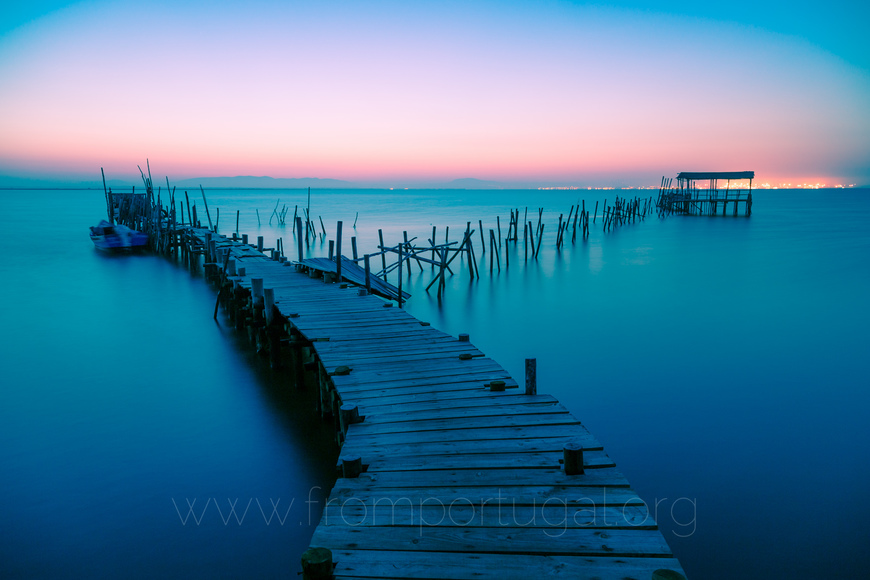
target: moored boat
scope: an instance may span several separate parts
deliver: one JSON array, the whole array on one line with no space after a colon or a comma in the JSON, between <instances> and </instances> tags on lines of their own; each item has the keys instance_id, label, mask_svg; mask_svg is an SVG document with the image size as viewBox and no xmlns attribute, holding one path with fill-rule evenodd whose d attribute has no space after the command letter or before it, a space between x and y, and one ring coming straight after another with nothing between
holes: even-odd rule
<instances>
[{"instance_id":1,"label":"moored boat","mask_svg":"<svg viewBox=\"0 0 870 580\"><path fill-rule=\"evenodd\" d=\"M148 241L148 235L125 226L121 225L114 225L102 219L98 225L90 227L90 237L96 248L105 251L111 251L130 250L144 247Z\"/></svg>"}]
</instances>

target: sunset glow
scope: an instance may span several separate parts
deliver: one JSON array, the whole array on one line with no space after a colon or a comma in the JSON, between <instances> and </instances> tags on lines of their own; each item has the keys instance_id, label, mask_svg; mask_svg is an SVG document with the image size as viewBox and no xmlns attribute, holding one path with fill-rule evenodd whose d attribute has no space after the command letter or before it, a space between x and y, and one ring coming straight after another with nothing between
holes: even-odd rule
<instances>
[{"instance_id":1,"label":"sunset glow","mask_svg":"<svg viewBox=\"0 0 870 580\"><path fill-rule=\"evenodd\" d=\"M582 7L560 2L531 6L493 2L476 5L435 3L414 7L392 2L286 6L266 1L242 8L229 4L144 5L111 1L74 4L16 28L0 38L0 174L12 176L61 175L92 177L101 165L114 175L130 175L147 158L169 176L242 175L331 178L377 183L473 178L547 185L649 185L680 170L729 168L752 169L764 182L870 183L870 83L867 72L803 40L735 24L706 21L656 12Z\"/></svg>"}]
</instances>

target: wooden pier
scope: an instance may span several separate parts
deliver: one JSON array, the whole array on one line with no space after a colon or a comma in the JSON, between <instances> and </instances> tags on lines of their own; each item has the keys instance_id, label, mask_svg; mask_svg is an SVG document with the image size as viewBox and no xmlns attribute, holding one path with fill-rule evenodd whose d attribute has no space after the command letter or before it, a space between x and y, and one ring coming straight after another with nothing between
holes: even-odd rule
<instances>
[{"instance_id":1,"label":"wooden pier","mask_svg":"<svg viewBox=\"0 0 870 580\"><path fill-rule=\"evenodd\" d=\"M677 187L671 187L672 180L663 177L657 206L661 215L679 214L683 215L738 216L741 204L743 204L742 216L751 216L752 200L752 181L754 177L754 171L741 171L739 172L682 172L677 175ZM731 180L739 182L748 181L748 188L738 187L731 188ZM698 181L707 183L707 188L698 186ZM724 188L719 182L724 182Z\"/></svg>"},{"instance_id":2,"label":"wooden pier","mask_svg":"<svg viewBox=\"0 0 870 580\"><path fill-rule=\"evenodd\" d=\"M522 385L474 346L468 335L450 336L392 305L407 295L342 257L339 234L334 261L301 258L303 238L311 233L308 225L295 228L300 261L287 262L281 241L267 258L262 237L248 245L246 235L229 238L217 234L202 193L210 228L199 227L195 207L188 206L188 225L178 224L173 188L167 209L154 194L148 172L145 195L106 193L108 216L149 232L152 248L198 270L219 289L214 316L222 304L231 324L277 367L293 373L297 388L317 388L315 412L334 424L336 444L340 446L337 480L301 565L303 578L504 580L546 577L657 580L679 580L685 577L647 507L587 429L551 395L537 393L536 360L528 358ZM646 214L647 204L634 200L616 204L607 220L622 223ZM400 265L409 240L396 248ZM516 242L519 211L511 221ZM588 229L588 212L578 207ZM441 249L441 263L446 264L447 249ZM560 227L557 245L568 229ZM544 228L538 225L538 249ZM469 223L464 240L472 237Z\"/></svg>"},{"instance_id":3,"label":"wooden pier","mask_svg":"<svg viewBox=\"0 0 870 580\"><path fill-rule=\"evenodd\" d=\"M551 395L537 394L534 360L527 361L527 375L521 386L500 365L475 348L467 335L449 336L360 288L341 281L325 283L322 268L268 258L253 247L198 227L181 228L183 257L204 257L207 276L221 286L220 296L231 322L269 355L275 367L286 365L296 374L297 386L319 389L317 412L335 424L340 473L303 561L304 578L408 578L499 579L544 577L621 579L682 578L682 570L647 509L597 441L575 417Z\"/></svg>"}]
</instances>

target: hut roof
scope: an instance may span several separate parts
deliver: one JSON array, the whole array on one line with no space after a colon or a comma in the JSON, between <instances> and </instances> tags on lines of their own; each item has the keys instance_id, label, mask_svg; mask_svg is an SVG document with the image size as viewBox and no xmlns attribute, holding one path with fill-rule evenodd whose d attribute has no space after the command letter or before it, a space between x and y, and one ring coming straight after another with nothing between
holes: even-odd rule
<instances>
[{"instance_id":1,"label":"hut roof","mask_svg":"<svg viewBox=\"0 0 870 580\"><path fill-rule=\"evenodd\" d=\"M680 180L682 179L691 180L724 179L753 179L755 176L753 171L740 171L736 172L680 172L676 179Z\"/></svg>"}]
</instances>

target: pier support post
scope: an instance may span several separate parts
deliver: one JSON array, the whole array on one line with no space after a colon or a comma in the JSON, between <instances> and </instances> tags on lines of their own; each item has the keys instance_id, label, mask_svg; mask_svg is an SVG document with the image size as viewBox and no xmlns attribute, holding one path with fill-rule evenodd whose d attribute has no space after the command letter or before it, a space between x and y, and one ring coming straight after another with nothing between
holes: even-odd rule
<instances>
[{"instance_id":1,"label":"pier support post","mask_svg":"<svg viewBox=\"0 0 870 580\"><path fill-rule=\"evenodd\" d=\"M371 294L371 278L370 259L370 255L366 254L364 257L365 277L365 288L367 293Z\"/></svg>"},{"instance_id":2,"label":"pier support post","mask_svg":"<svg viewBox=\"0 0 870 580\"><path fill-rule=\"evenodd\" d=\"M304 552L301 558L303 580L327 580L333 578L333 568L332 553L329 549L320 547L310 548Z\"/></svg>"},{"instance_id":3,"label":"pier support post","mask_svg":"<svg viewBox=\"0 0 870 580\"><path fill-rule=\"evenodd\" d=\"M349 425L360 422L361 418L360 418L358 406L350 403L346 403L341 405L339 409L340 425L342 435L346 434Z\"/></svg>"},{"instance_id":4,"label":"pier support post","mask_svg":"<svg viewBox=\"0 0 870 580\"><path fill-rule=\"evenodd\" d=\"M537 391L536 382L536 358L527 358L525 361L525 395L536 395Z\"/></svg>"},{"instance_id":5,"label":"pier support post","mask_svg":"<svg viewBox=\"0 0 870 580\"><path fill-rule=\"evenodd\" d=\"M263 289L264 303L264 312L267 325L273 323L273 311L275 302L274 299L274 289L270 288Z\"/></svg>"},{"instance_id":6,"label":"pier support post","mask_svg":"<svg viewBox=\"0 0 870 580\"><path fill-rule=\"evenodd\" d=\"M257 243L257 250L261 252L262 252L264 248L264 237L262 236L258 236Z\"/></svg>"},{"instance_id":7,"label":"pier support post","mask_svg":"<svg viewBox=\"0 0 870 580\"><path fill-rule=\"evenodd\" d=\"M563 457L565 473L567 475L582 475L584 471L583 448L581 444L576 442L572 442L565 445L563 449Z\"/></svg>"},{"instance_id":8,"label":"pier support post","mask_svg":"<svg viewBox=\"0 0 870 580\"><path fill-rule=\"evenodd\" d=\"M297 217L296 220L297 242L298 262L302 262L303 258L303 242L302 225L302 221L301 217Z\"/></svg>"},{"instance_id":9,"label":"pier support post","mask_svg":"<svg viewBox=\"0 0 870 580\"><path fill-rule=\"evenodd\" d=\"M469 342L470 338L469 334L463 333L462 333L458 335L458 338L459 342Z\"/></svg>"},{"instance_id":10,"label":"pier support post","mask_svg":"<svg viewBox=\"0 0 870 580\"><path fill-rule=\"evenodd\" d=\"M341 256L342 234L342 228L343 224L342 220L337 222L336 241L336 254L335 258L336 264L336 278L339 283L342 281L342 269Z\"/></svg>"},{"instance_id":11,"label":"pier support post","mask_svg":"<svg viewBox=\"0 0 870 580\"><path fill-rule=\"evenodd\" d=\"M348 478L357 478L362 472L362 461L360 456L350 456L342 460L342 467L343 477Z\"/></svg>"},{"instance_id":12,"label":"pier support post","mask_svg":"<svg viewBox=\"0 0 870 580\"><path fill-rule=\"evenodd\" d=\"M263 278L251 278L251 291L255 303L258 299L262 299L264 296Z\"/></svg>"}]
</instances>

